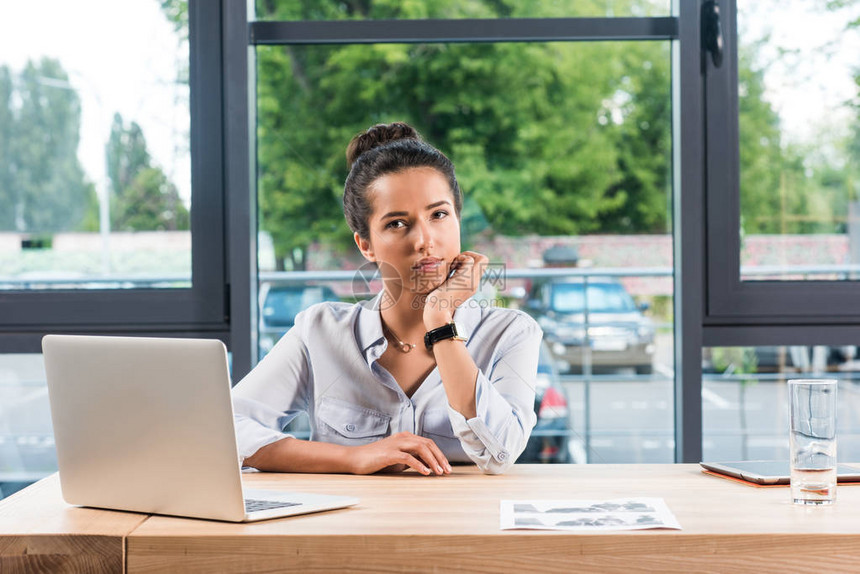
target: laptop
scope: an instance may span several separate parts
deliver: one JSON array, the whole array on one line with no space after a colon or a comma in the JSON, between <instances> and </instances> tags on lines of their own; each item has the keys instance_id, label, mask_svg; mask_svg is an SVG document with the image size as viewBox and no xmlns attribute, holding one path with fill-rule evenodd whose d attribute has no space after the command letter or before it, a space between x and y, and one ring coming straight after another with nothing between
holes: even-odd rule
<instances>
[{"instance_id":1,"label":"laptop","mask_svg":"<svg viewBox=\"0 0 860 574\"><path fill-rule=\"evenodd\" d=\"M700 466L708 471L740 479L757 484L770 485L784 485L790 483L790 468L788 460L755 460L751 461L717 462L701 462ZM837 482L860 482L860 468L840 463L837 467Z\"/></svg>"},{"instance_id":2,"label":"laptop","mask_svg":"<svg viewBox=\"0 0 860 574\"><path fill-rule=\"evenodd\" d=\"M159 338L46 335L42 342L63 499L70 504L110 509L237 522L253 521L347 507L358 503L357 498L279 491L243 490L234 425L226 347L218 340Z\"/></svg>"}]
</instances>

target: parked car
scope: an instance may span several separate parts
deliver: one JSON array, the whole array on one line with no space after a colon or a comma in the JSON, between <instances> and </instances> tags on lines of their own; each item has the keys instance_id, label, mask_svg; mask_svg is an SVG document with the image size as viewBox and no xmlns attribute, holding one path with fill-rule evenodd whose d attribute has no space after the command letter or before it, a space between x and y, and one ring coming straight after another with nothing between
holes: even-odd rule
<instances>
[{"instance_id":1,"label":"parked car","mask_svg":"<svg viewBox=\"0 0 860 574\"><path fill-rule=\"evenodd\" d=\"M525 305L526 310L534 316L544 330L544 337L553 356L574 372L583 368L586 343L590 349L590 360L593 370L631 367L639 374L652 374L655 351L655 329L652 320L643 314L648 304L637 305L621 283L611 278L593 278L588 279L587 292L583 279L568 279L539 282L533 286ZM588 325L587 338L585 327L587 309Z\"/></svg>"},{"instance_id":2,"label":"parked car","mask_svg":"<svg viewBox=\"0 0 860 574\"><path fill-rule=\"evenodd\" d=\"M326 286L288 285L275 285L265 282L261 287L260 292L259 343L260 357L264 356L294 323L296 315L301 311L314 304L326 301L338 301L339 299L332 289Z\"/></svg>"},{"instance_id":3,"label":"parked car","mask_svg":"<svg viewBox=\"0 0 860 574\"><path fill-rule=\"evenodd\" d=\"M571 462L569 446L570 438L570 421L568 403L559 381L559 374L554 360L545 343L541 343L535 388L535 411L537 415L537 423L531 434L524 451L517 460L517 463L566 463Z\"/></svg>"}]
</instances>

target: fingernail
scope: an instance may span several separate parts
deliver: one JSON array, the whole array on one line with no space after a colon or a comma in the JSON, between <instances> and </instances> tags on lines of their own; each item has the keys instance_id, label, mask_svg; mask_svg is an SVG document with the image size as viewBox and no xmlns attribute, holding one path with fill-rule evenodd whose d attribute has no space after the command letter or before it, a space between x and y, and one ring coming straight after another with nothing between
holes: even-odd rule
<instances>
[{"instance_id":1,"label":"fingernail","mask_svg":"<svg viewBox=\"0 0 860 574\"><path fill-rule=\"evenodd\" d=\"M443 470L441 466L437 466L437 474L442 474L443 472Z\"/></svg>"},{"instance_id":2,"label":"fingernail","mask_svg":"<svg viewBox=\"0 0 860 574\"><path fill-rule=\"evenodd\" d=\"M446 464L446 467L448 472L452 472L452 468L450 464Z\"/></svg>"},{"instance_id":3,"label":"fingernail","mask_svg":"<svg viewBox=\"0 0 860 574\"><path fill-rule=\"evenodd\" d=\"M427 474L431 472L430 468L426 467L424 467L423 470L424 473Z\"/></svg>"}]
</instances>

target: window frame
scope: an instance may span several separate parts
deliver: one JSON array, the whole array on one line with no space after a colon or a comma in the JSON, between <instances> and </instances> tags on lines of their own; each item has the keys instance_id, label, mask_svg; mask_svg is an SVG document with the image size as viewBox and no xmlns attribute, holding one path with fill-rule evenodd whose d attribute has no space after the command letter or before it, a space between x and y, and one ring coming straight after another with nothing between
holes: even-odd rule
<instances>
[{"instance_id":1,"label":"window frame","mask_svg":"<svg viewBox=\"0 0 860 574\"><path fill-rule=\"evenodd\" d=\"M224 161L221 37L222 33L222 12L218 3L189 0L189 26L192 207L191 211L192 283L191 288L157 289L13 290L0 292L0 315L3 319L0 337L0 352L41 352L41 336L48 333L150 334L155 335L216 337L229 342L229 282L226 276L225 178Z\"/></svg>"},{"instance_id":2,"label":"window frame","mask_svg":"<svg viewBox=\"0 0 860 574\"><path fill-rule=\"evenodd\" d=\"M694 0L672 0L672 16L633 18L561 18L480 20L476 19L450 20L279 21L249 22L249 44L253 50L256 45L321 44L581 41L665 40L671 42L672 60L673 156L673 205L675 374L675 461L680 462L698 462L701 458L702 421L701 392L702 292L703 214L702 205L704 148L699 15L699 3ZM249 101L254 102L255 86L251 82ZM252 195L256 195L256 180L251 185ZM691 50L685 46L697 46Z\"/></svg>"},{"instance_id":3,"label":"window frame","mask_svg":"<svg viewBox=\"0 0 860 574\"><path fill-rule=\"evenodd\" d=\"M720 5L724 45L723 65L716 69L709 57L703 61L706 109L706 205L707 215L706 260L707 290L704 323L705 345L720 346L821 343L857 340L860 332L850 326L860 324L860 308L856 305L860 292L860 281L740 281L740 175L738 73L737 0L721 0Z\"/></svg>"}]
</instances>

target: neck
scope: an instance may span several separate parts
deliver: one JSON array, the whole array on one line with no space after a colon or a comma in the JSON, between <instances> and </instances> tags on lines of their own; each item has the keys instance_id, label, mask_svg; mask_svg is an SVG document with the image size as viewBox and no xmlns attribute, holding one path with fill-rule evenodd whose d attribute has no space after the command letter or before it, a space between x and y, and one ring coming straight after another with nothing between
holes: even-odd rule
<instances>
[{"instance_id":1,"label":"neck","mask_svg":"<svg viewBox=\"0 0 860 574\"><path fill-rule=\"evenodd\" d=\"M390 292L386 291L381 300L381 315L384 322L393 332L405 342L416 344L422 340L425 330L423 319L423 296L404 290L399 298L395 298L391 296Z\"/></svg>"}]
</instances>

